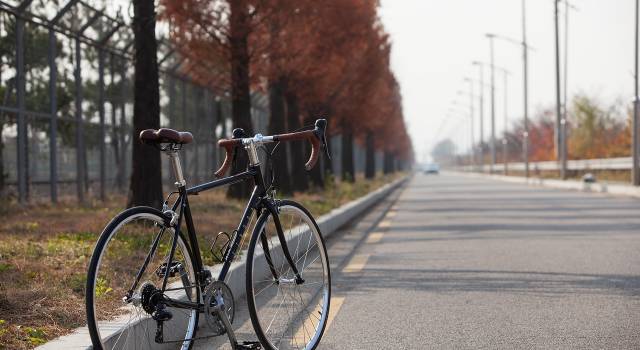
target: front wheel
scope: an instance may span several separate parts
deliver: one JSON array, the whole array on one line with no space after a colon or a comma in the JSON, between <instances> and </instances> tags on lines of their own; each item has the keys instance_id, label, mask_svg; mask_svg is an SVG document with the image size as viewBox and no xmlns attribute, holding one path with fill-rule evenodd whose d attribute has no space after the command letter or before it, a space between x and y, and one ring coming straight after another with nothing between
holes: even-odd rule
<instances>
[{"instance_id":1,"label":"front wheel","mask_svg":"<svg viewBox=\"0 0 640 350\"><path fill-rule=\"evenodd\" d=\"M281 349L315 349L319 343L327 323L330 305L331 285L329 263L323 238L316 222L307 210L301 205L292 201L284 200L279 202L278 215L286 241L287 249L302 280L298 279L285 256L283 247L278 236L272 212L265 210L256 223L248 250L246 266L246 287L248 306L253 327L263 347L270 350Z\"/></svg>"},{"instance_id":2,"label":"front wheel","mask_svg":"<svg viewBox=\"0 0 640 350\"><path fill-rule=\"evenodd\" d=\"M153 208L145 207L136 207L127 210L114 218L103 231L97 243L88 268L86 295L86 309L88 326L94 349L121 349L154 348L160 346L155 335L159 324L151 318L155 309L162 308L173 316L163 323L162 342L169 343L170 348L191 349L198 322L198 313L195 309L177 308L160 305L164 297L195 303L200 301L200 291L196 283L193 259L189 247L181 233L177 235L161 212ZM168 263L172 243L177 236L176 248L172 261ZM166 287L162 288L165 274L168 274Z\"/></svg>"}]
</instances>

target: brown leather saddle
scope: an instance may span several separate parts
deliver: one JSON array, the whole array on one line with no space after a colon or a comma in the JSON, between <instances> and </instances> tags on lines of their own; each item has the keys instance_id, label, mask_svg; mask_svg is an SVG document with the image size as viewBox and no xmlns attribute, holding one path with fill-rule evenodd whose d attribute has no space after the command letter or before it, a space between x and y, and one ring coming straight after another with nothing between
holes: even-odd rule
<instances>
[{"instance_id":1,"label":"brown leather saddle","mask_svg":"<svg viewBox=\"0 0 640 350\"><path fill-rule=\"evenodd\" d=\"M189 132L183 132L167 128L161 128L157 130L155 129L146 129L141 132L139 137L142 142L148 144L172 143L175 144L187 144L193 142L194 139L192 134Z\"/></svg>"}]
</instances>

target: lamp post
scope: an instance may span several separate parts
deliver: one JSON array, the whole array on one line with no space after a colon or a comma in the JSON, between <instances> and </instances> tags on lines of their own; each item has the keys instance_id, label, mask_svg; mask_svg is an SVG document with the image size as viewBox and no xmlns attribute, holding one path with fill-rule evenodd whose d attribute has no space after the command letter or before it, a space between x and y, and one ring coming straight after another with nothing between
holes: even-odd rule
<instances>
[{"instance_id":1,"label":"lamp post","mask_svg":"<svg viewBox=\"0 0 640 350\"><path fill-rule=\"evenodd\" d=\"M460 112L466 114L468 114L467 118L469 119L470 131L470 156L472 165L476 165L476 156L474 130L474 122L473 118L474 114L473 97L473 91L472 89L469 96L471 100L469 105L465 104L454 101L451 106L463 108L467 111L463 111L457 110L450 108L448 112L450 113L448 114ZM464 94L461 90L456 93L460 95Z\"/></svg>"},{"instance_id":2,"label":"lamp post","mask_svg":"<svg viewBox=\"0 0 640 350\"><path fill-rule=\"evenodd\" d=\"M556 156L560 166L560 176L564 181L567 177L566 170L566 142L565 137L566 125L566 121L563 117L561 103L560 68L559 25L559 4L560 0L554 0L554 14L555 36L555 51L556 79L556 117L555 134Z\"/></svg>"},{"instance_id":3,"label":"lamp post","mask_svg":"<svg viewBox=\"0 0 640 350\"><path fill-rule=\"evenodd\" d=\"M529 48L527 44L526 33L526 0L522 0L522 37L523 59L523 70L524 98L523 103L524 107L523 144L523 158L525 165L525 178L529 178L529 139L528 100L528 52Z\"/></svg>"},{"instance_id":4,"label":"lamp post","mask_svg":"<svg viewBox=\"0 0 640 350\"><path fill-rule=\"evenodd\" d=\"M490 150L491 158L490 169L490 173L494 173L494 168L496 161L495 134L495 76L494 53L494 35L488 32L485 36L489 39L490 56L491 88L490 86L491 96L491 125Z\"/></svg>"},{"instance_id":5,"label":"lamp post","mask_svg":"<svg viewBox=\"0 0 640 350\"><path fill-rule=\"evenodd\" d=\"M470 106L458 104L454 102L454 106L459 106L465 109L464 110L454 109L448 109L446 117L449 118L459 118L463 121L469 120L469 116L467 108ZM473 124L471 119L470 135L469 160L469 161L473 168L475 160L474 145L475 141L474 139ZM461 155L463 154L462 151L464 147L460 147Z\"/></svg>"},{"instance_id":6,"label":"lamp post","mask_svg":"<svg viewBox=\"0 0 640 350\"><path fill-rule=\"evenodd\" d=\"M638 35L639 27L639 0L636 0L635 17L635 59L634 66L635 64L634 79L634 105L632 129L632 157L633 161L632 178L632 184L635 186L640 186L640 151L639 147L640 131L639 110L640 108L639 103L640 103L638 93L638 73L639 60L638 56L639 44L639 39Z\"/></svg>"},{"instance_id":7,"label":"lamp post","mask_svg":"<svg viewBox=\"0 0 640 350\"><path fill-rule=\"evenodd\" d=\"M508 164L507 160L508 146L507 134L508 120L508 110L507 85L508 75L510 74L507 70L503 70L504 78L504 112L504 127L503 134L504 136L502 142L503 150L502 148L503 158L503 169L504 175L508 175Z\"/></svg>"},{"instance_id":8,"label":"lamp post","mask_svg":"<svg viewBox=\"0 0 640 350\"><path fill-rule=\"evenodd\" d=\"M484 66L482 62L474 61L471 63L479 68L479 139L480 149L479 154L480 160L479 164L480 172L484 172Z\"/></svg>"},{"instance_id":9,"label":"lamp post","mask_svg":"<svg viewBox=\"0 0 640 350\"><path fill-rule=\"evenodd\" d=\"M535 50L527 43L526 34L526 15L525 0L522 0L522 41L521 41L497 34L493 34L494 38L508 43L516 45L522 48L523 62L523 105L524 115L523 113L522 156L525 166L525 177L529 177L530 173L529 168L529 129L528 106L528 56L529 50Z\"/></svg>"},{"instance_id":10,"label":"lamp post","mask_svg":"<svg viewBox=\"0 0 640 350\"><path fill-rule=\"evenodd\" d=\"M473 104L474 96L473 81L470 77L465 77L464 80L465 82L469 83L469 104L470 122L471 144L471 149L473 160L473 165L476 166L477 164L476 150L475 146L474 131L474 102Z\"/></svg>"}]
</instances>

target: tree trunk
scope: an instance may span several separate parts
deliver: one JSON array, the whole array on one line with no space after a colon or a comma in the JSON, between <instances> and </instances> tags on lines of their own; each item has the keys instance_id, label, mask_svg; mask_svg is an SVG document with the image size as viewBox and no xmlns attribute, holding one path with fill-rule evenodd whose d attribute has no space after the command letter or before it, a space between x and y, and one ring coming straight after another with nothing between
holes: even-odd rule
<instances>
[{"instance_id":1,"label":"tree trunk","mask_svg":"<svg viewBox=\"0 0 640 350\"><path fill-rule=\"evenodd\" d=\"M278 134L286 132L285 123L285 106L284 95L285 79L281 77L269 82L269 99L270 117L268 133L270 135ZM284 144L280 144L271 158L273 175L274 187L278 189L283 193L292 194L291 178L288 173L286 148ZM271 180L272 175L267 167L266 179L267 183Z\"/></svg>"},{"instance_id":2,"label":"tree trunk","mask_svg":"<svg viewBox=\"0 0 640 350\"><path fill-rule=\"evenodd\" d=\"M305 148L301 143L296 142L294 143L290 143L291 159L291 179L292 191L305 191L308 187L307 176L304 169L304 164L306 161L304 158L303 152ZM298 99L295 93L287 89L285 96L287 119L287 131L292 132L300 128L300 115Z\"/></svg>"},{"instance_id":3,"label":"tree trunk","mask_svg":"<svg viewBox=\"0 0 640 350\"><path fill-rule=\"evenodd\" d=\"M392 157L390 152L386 151L385 150L383 157L383 172L386 176L386 174L390 174L392 171Z\"/></svg>"},{"instance_id":4,"label":"tree trunk","mask_svg":"<svg viewBox=\"0 0 640 350\"><path fill-rule=\"evenodd\" d=\"M133 26L135 45L135 75L134 98L134 109L132 143L132 170L128 203L128 207L142 205L160 208L162 201L161 164L160 154L157 149L141 143L138 138L141 131L150 128L160 128L159 97L159 83L157 57L157 44L155 34L155 13L153 0L133 0L134 14Z\"/></svg>"},{"instance_id":5,"label":"tree trunk","mask_svg":"<svg viewBox=\"0 0 640 350\"><path fill-rule=\"evenodd\" d=\"M351 128L344 123L343 122L342 131L342 152L341 156L342 164L342 181L354 182L355 174L354 166L353 143L353 136Z\"/></svg>"},{"instance_id":6,"label":"tree trunk","mask_svg":"<svg viewBox=\"0 0 640 350\"><path fill-rule=\"evenodd\" d=\"M250 19L248 11L249 7L246 0L235 0L229 2L230 6L230 33L229 42L231 54L231 82L232 112L233 128L243 128L247 135L253 135L253 130L251 122L251 113L249 56L248 45L249 25ZM250 194L250 184L246 182L242 182L238 184L230 186L227 195L233 198L247 198ZM238 151L236 161L232 166L231 174L236 174L242 172L247 168L248 160L247 154L242 150Z\"/></svg>"},{"instance_id":7,"label":"tree trunk","mask_svg":"<svg viewBox=\"0 0 640 350\"><path fill-rule=\"evenodd\" d=\"M120 155L120 150L119 139L117 135L118 132L116 126L116 114L117 104L112 101L111 104L112 108L111 109L111 121L112 125L111 134L111 145L113 149L114 157L114 161L116 169L120 169L120 164L121 160ZM120 175L118 170L115 182L118 189L122 189L124 186L124 179Z\"/></svg>"},{"instance_id":8,"label":"tree trunk","mask_svg":"<svg viewBox=\"0 0 640 350\"><path fill-rule=\"evenodd\" d=\"M367 131L366 135L365 146L366 150L365 161L365 178L369 179L373 179L375 176L375 160L374 137L372 131Z\"/></svg>"}]
</instances>

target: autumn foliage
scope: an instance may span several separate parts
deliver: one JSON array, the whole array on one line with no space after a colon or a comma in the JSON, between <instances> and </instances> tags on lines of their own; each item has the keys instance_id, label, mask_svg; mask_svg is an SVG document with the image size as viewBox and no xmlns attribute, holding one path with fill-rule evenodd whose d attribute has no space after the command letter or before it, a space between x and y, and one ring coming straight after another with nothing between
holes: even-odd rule
<instances>
[{"instance_id":1,"label":"autumn foliage","mask_svg":"<svg viewBox=\"0 0 640 350\"><path fill-rule=\"evenodd\" d=\"M631 147L631 111L624 108L620 102L609 106L604 106L594 98L583 95L576 95L569 107L567 117L568 121L567 134L569 159L587 159L621 157L629 156ZM534 161L547 161L556 160L554 138L555 113L553 107L548 107L536 112L529 125L529 160ZM513 128L506 133L509 147L508 161L513 162L522 162L522 141L523 127L521 123L516 123Z\"/></svg>"},{"instance_id":2,"label":"autumn foliage","mask_svg":"<svg viewBox=\"0 0 640 350\"><path fill-rule=\"evenodd\" d=\"M377 14L378 0L330 0L321 2L310 0L240 0L236 1L206 0L164 1L160 5L161 17L170 23L172 38L185 61L181 68L183 72L215 91L228 93L233 101L233 121L235 125L245 125L250 104L246 97L249 92L260 92L269 96L270 118L269 133L294 130L320 117L328 118L330 133L343 135L343 178L353 179L353 141L365 145L368 153L376 150L383 151L388 159L385 169L392 171L397 160L411 158L411 146L403 119L399 87L389 67L390 42ZM292 146L293 173L280 180L285 189L296 190L305 187L306 183L295 183L297 179L307 177L299 173L302 148ZM312 183L322 185L323 169L310 176ZM274 161L286 162L286 156Z\"/></svg>"}]
</instances>

